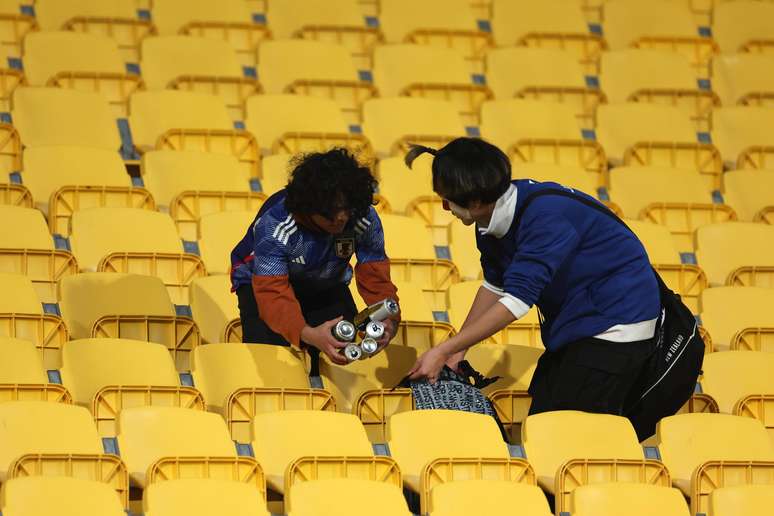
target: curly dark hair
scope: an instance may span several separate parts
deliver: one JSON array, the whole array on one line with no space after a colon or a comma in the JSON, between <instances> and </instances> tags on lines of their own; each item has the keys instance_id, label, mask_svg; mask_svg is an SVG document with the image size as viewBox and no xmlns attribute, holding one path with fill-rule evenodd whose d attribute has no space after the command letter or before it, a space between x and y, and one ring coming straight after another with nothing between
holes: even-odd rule
<instances>
[{"instance_id":1,"label":"curly dark hair","mask_svg":"<svg viewBox=\"0 0 774 516\"><path fill-rule=\"evenodd\" d=\"M373 204L377 183L369 168L359 163L352 153L343 148L334 148L325 152L318 152L301 155L294 159L291 164L293 169L286 188L287 196L285 202L286 207L289 211L302 214L319 214L329 218L337 211L342 209L351 210L356 217L365 217Z\"/></svg>"}]
</instances>

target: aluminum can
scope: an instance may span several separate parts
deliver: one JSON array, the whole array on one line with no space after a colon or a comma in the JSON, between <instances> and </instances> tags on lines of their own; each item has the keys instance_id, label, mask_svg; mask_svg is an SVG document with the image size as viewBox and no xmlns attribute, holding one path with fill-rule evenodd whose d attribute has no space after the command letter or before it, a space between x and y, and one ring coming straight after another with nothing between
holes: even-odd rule
<instances>
[{"instance_id":1,"label":"aluminum can","mask_svg":"<svg viewBox=\"0 0 774 516\"><path fill-rule=\"evenodd\" d=\"M341 320L332 329L332 334L335 339L341 342L351 342L355 339L356 331L355 326L350 322L345 320Z\"/></svg>"},{"instance_id":2,"label":"aluminum can","mask_svg":"<svg viewBox=\"0 0 774 516\"><path fill-rule=\"evenodd\" d=\"M349 362L353 362L358 360L362 358L363 354L361 347L353 343L349 343L343 350L343 354Z\"/></svg>"},{"instance_id":3,"label":"aluminum can","mask_svg":"<svg viewBox=\"0 0 774 516\"><path fill-rule=\"evenodd\" d=\"M377 341L372 338L367 337L362 340L360 344L363 354L367 355L371 355L375 353L378 349L378 345Z\"/></svg>"},{"instance_id":4,"label":"aluminum can","mask_svg":"<svg viewBox=\"0 0 774 516\"><path fill-rule=\"evenodd\" d=\"M385 331L385 327L383 323L376 321L372 321L367 324L365 329L365 333L367 337L373 339L378 340L384 335Z\"/></svg>"}]
</instances>

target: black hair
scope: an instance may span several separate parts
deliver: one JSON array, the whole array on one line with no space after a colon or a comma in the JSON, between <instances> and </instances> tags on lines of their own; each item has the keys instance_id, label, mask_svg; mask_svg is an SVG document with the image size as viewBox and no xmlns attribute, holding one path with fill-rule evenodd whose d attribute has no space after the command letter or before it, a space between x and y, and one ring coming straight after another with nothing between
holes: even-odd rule
<instances>
[{"instance_id":1,"label":"black hair","mask_svg":"<svg viewBox=\"0 0 774 516\"><path fill-rule=\"evenodd\" d=\"M340 209L351 210L356 217L365 217L374 203L374 194L377 184L369 168L358 162L354 155L344 148L334 148L325 152L317 152L300 155L291 162L292 170L286 189L287 196L285 202L286 208L291 212L308 215L317 214L329 217Z\"/></svg>"},{"instance_id":2,"label":"black hair","mask_svg":"<svg viewBox=\"0 0 774 516\"><path fill-rule=\"evenodd\" d=\"M453 140L438 150L414 144L404 159L409 169L415 158L427 151L434 156L432 167L433 190L442 197L464 208L468 208L470 201L479 201L483 203L493 203L508 190L511 179L511 166L508 157L497 147L481 139L462 137Z\"/></svg>"}]
</instances>

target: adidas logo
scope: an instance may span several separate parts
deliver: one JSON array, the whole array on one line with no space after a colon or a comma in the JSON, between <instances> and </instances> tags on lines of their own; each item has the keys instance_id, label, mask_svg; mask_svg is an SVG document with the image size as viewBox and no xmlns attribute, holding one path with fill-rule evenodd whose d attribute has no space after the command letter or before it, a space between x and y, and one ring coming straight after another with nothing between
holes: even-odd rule
<instances>
[{"instance_id":1,"label":"adidas logo","mask_svg":"<svg viewBox=\"0 0 774 516\"><path fill-rule=\"evenodd\" d=\"M298 264L305 265L305 260L303 256L300 256L291 260L292 263L296 263Z\"/></svg>"}]
</instances>

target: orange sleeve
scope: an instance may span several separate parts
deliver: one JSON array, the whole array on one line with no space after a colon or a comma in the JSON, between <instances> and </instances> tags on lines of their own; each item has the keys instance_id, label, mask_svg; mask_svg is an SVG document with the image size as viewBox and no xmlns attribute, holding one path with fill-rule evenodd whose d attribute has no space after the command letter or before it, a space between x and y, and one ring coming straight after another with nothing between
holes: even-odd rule
<instances>
[{"instance_id":1,"label":"orange sleeve","mask_svg":"<svg viewBox=\"0 0 774 516\"><path fill-rule=\"evenodd\" d=\"M272 330L281 335L295 348L300 348L300 340L301 332L306 324L299 304L289 283L288 275L270 276L264 276L252 275L252 285L260 316Z\"/></svg>"},{"instance_id":2,"label":"orange sleeve","mask_svg":"<svg viewBox=\"0 0 774 516\"><path fill-rule=\"evenodd\" d=\"M355 274L358 291L368 306L389 297L399 301L397 293L397 287L392 283L390 275L390 263L388 259L387 260L375 261L363 263L357 263L355 266ZM395 318L399 320L399 316Z\"/></svg>"}]
</instances>

